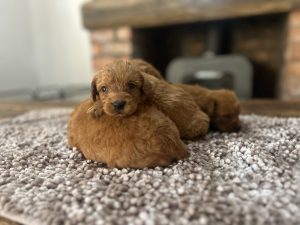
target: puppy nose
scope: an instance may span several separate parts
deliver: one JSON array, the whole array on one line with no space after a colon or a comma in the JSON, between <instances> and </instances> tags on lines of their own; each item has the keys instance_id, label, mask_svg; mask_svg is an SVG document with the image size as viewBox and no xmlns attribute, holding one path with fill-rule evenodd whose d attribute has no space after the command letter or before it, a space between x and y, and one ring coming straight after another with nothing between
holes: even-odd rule
<instances>
[{"instance_id":1,"label":"puppy nose","mask_svg":"<svg viewBox=\"0 0 300 225\"><path fill-rule=\"evenodd\" d=\"M114 101L112 104L115 110L119 111L123 110L126 103L127 102L120 100L116 100L118 101Z\"/></svg>"}]
</instances>

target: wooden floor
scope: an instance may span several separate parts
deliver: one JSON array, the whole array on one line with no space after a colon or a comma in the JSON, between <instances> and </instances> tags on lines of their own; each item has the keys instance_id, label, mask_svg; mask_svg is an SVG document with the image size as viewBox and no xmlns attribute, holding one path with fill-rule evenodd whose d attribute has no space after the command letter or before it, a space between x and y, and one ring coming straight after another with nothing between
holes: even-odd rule
<instances>
[{"instance_id":1,"label":"wooden floor","mask_svg":"<svg viewBox=\"0 0 300 225\"><path fill-rule=\"evenodd\" d=\"M288 102L269 100L248 100L246 101L241 101L241 114L249 114L254 113L254 114L271 116L288 117L300 117L300 101L292 101ZM16 116L31 110L35 110L51 108L56 107L74 107L77 103L67 102L0 102L0 118L4 118ZM0 225L18 225L14 222L0 217Z\"/></svg>"},{"instance_id":2,"label":"wooden floor","mask_svg":"<svg viewBox=\"0 0 300 225\"><path fill-rule=\"evenodd\" d=\"M253 113L261 115L275 116L286 117L300 117L300 101L285 101L263 100L246 100L241 102L241 114L249 114ZM0 118L10 117L14 116L19 115L30 110L36 110L57 107L73 107L78 103L72 102L5 102L1 101L0 104Z\"/></svg>"},{"instance_id":3,"label":"wooden floor","mask_svg":"<svg viewBox=\"0 0 300 225\"><path fill-rule=\"evenodd\" d=\"M2 217L0 217L0 225L20 225L17 223Z\"/></svg>"},{"instance_id":4,"label":"wooden floor","mask_svg":"<svg viewBox=\"0 0 300 225\"><path fill-rule=\"evenodd\" d=\"M254 113L254 114L270 116L289 117L300 117L300 100L298 101L285 101L265 100L244 100L246 101L241 101L241 113L244 114L250 114Z\"/></svg>"}]
</instances>

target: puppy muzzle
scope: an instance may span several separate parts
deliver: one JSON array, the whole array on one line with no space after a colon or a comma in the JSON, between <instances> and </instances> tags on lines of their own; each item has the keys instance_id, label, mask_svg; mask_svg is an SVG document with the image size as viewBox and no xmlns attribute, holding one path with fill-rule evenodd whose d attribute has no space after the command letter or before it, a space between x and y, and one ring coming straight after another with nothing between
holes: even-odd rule
<instances>
[{"instance_id":1,"label":"puppy muzzle","mask_svg":"<svg viewBox=\"0 0 300 225\"><path fill-rule=\"evenodd\" d=\"M112 103L112 104L115 111L120 112L123 110L126 104L126 102L122 100L117 100Z\"/></svg>"}]
</instances>

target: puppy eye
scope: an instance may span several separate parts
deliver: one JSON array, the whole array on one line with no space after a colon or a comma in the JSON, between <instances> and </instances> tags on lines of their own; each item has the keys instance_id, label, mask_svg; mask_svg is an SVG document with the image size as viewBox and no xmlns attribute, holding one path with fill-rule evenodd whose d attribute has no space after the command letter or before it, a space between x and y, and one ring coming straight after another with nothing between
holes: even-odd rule
<instances>
[{"instance_id":1,"label":"puppy eye","mask_svg":"<svg viewBox=\"0 0 300 225\"><path fill-rule=\"evenodd\" d=\"M109 90L108 89L106 86L102 86L101 89L102 92L105 93Z\"/></svg>"},{"instance_id":2,"label":"puppy eye","mask_svg":"<svg viewBox=\"0 0 300 225\"><path fill-rule=\"evenodd\" d=\"M128 88L129 90L133 90L137 87L136 86L134 83L130 82L128 84Z\"/></svg>"}]
</instances>

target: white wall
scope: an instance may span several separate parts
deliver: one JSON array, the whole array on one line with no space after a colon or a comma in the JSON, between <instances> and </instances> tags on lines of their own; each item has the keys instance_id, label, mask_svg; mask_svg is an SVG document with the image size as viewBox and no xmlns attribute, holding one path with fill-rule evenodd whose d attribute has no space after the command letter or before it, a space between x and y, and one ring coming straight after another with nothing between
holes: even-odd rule
<instances>
[{"instance_id":1,"label":"white wall","mask_svg":"<svg viewBox=\"0 0 300 225\"><path fill-rule=\"evenodd\" d=\"M89 83L92 74L91 65L91 54L89 44L88 32L83 30L81 20L80 6L84 0L29 0L30 4L31 18L33 34L33 40L35 51L36 70L38 75L38 85L73 84Z\"/></svg>"},{"instance_id":2,"label":"white wall","mask_svg":"<svg viewBox=\"0 0 300 225\"><path fill-rule=\"evenodd\" d=\"M36 88L37 86L56 85L89 84L92 73L91 64L91 54L88 33L82 28L80 7L84 0L0 0L0 91L18 88L28 87Z\"/></svg>"},{"instance_id":3,"label":"white wall","mask_svg":"<svg viewBox=\"0 0 300 225\"><path fill-rule=\"evenodd\" d=\"M27 16L30 14L27 1L13 0L0 0L0 91L21 88L27 88L36 83L36 75L35 66L33 58L34 52L30 22L30 18Z\"/></svg>"}]
</instances>

